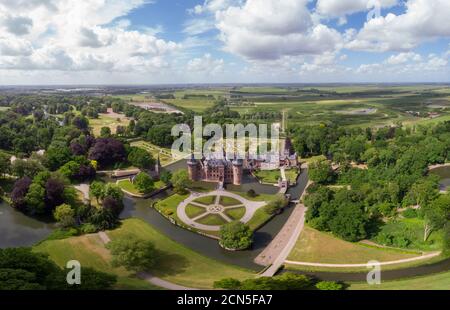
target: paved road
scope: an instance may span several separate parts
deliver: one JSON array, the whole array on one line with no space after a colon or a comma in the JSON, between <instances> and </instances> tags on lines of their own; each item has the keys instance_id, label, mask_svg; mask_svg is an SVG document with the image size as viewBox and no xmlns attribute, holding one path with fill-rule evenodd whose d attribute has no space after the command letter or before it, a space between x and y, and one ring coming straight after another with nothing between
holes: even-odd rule
<instances>
[{"instance_id":1,"label":"paved road","mask_svg":"<svg viewBox=\"0 0 450 310\"><path fill-rule=\"evenodd\" d=\"M255 260L256 263L264 266L270 265L270 267L261 274L261 276L270 277L274 276L281 266L282 266L292 249L295 245L300 234L303 229L305 213L306 209L303 204L298 204L286 223L279 233L269 245Z\"/></svg>"},{"instance_id":2,"label":"paved road","mask_svg":"<svg viewBox=\"0 0 450 310\"><path fill-rule=\"evenodd\" d=\"M334 264L316 263L302 262L292 261L286 260L285 263L295 265L308 266L315 267L319 267L342 268L363 267L367 267L367 263L361 264ZM380 262L380 266L399 264L411 262L415 261L428 259L439 256L442 252L434 252L432 253L416 257L405 259L393 261L384 262Z\"/></svg>"}]
</instances>

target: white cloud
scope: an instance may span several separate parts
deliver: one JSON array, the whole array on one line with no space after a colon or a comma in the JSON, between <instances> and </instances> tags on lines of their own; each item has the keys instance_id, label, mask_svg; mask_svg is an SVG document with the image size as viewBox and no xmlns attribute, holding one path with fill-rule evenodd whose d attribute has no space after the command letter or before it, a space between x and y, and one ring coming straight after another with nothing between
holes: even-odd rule
<instances>
[{"instance_id":1,"label":"white cloud","mask_svg":"<svg viewBox=\"0 0 450 310\"><path fill-rule=\"evenodd\" d=\"M308 0L287 0L283 1L271 0L248 0L244 5L231 7L216 13L217 27L221 31L220 38L225 44L225 50L248 59L261 60L278 59L284 56L294 56L310 54L320 54L326 51L334 51L341 41L341 35L335 30L321 24L315 24L307 6Z\"/></svg>"},{"instance_id":2,"label":"white cloud","mask_svg":"<svg viewBox=\"0 0 450 310\"><path fill-rule=\"evenodd\" d=\"M224 60L222 59L215 59L209 54L205 54L203 57L199 58L195 58L189 61L187 65L187 69L189 72L200 73L205 73L209 75L214 75L224 71Z\"/></svg>"},{"instance_id":3,"label":"white cloud","mask_svg":"<svg viewBox=\"0 0 450 310\"><path fill-rule=\"evenodd\" d=\"M379 3L380 8L387 8L392 7L398 4L398 0L379 0L375 1L371 0L318 0L316 6L316 11L320 14L329 17L342 17L358 12L365 11L369 12L370 9L373 8L376 3Z\"/></svg>"},{"instance_id":4,"label":"white cloud","mask_svg":"<svg viewBox=\"0 0 450 310\"><path fill-rule=\"evenodd\" d=\"M417 62L421 61L422 59L421 55L418 54L413 52L410 52L406 53L401 53L394 55L393 55L386 60L386 63L391 65L395 65L402 64L412 61Z\"/></svg>"},{"instance_id":5,"label":"white cloud","mask_svg":"<svg viewBox=\"0 0 450 310\"><path fill-rule=\"evenodd\" d=\"M406 3L406 13L398 15L391 13L384 17L375 18L365 23L364 27L360 30L353 40L347 44L347 48L358 50L373 51L377 52L382 51L407 51L411 50L424 42L441 37L450 37L450 21L449 17L450 7L450 1L446 0L436 0L432 1L426 0L408 0Z\"/></svg>"},{"instance_id":6,"label":"white cloud","mask_svg":"<svg viewBox=\"0 0 450 310\"><path fill-rule=\"evenodd\" d=\"M72 71L95 70L108 71L126 71L153 72L160 69L170 67L167 56L179 49L179 45L173 42L160 39L155 36L162 28L134 30L129 30L130 22L124 18L132 11L151 1L141 0L26 0L1 0L0 5L0 19L6 22L0 22L0 69L17 70L49 70Z\"/></svg>"}]
</instances>

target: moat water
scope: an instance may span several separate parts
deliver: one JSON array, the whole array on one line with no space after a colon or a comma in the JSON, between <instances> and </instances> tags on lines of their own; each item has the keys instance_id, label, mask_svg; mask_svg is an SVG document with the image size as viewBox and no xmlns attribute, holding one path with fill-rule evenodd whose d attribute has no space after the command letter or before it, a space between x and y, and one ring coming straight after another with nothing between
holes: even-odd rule
<instances>
[{"instance_id":1,"label":"moat water","mask_svg":"<svg viewBox=\"0 0 450 310\"><path fill-rule=\"evenodd\" d=\"M437 175L442 178L441 179L440 186L441 184L441 190L448 190L450 187L450 166L445 166L447 167L441 167L431 170L430 173L433 174Z\"/></svg>"}]
</instances>

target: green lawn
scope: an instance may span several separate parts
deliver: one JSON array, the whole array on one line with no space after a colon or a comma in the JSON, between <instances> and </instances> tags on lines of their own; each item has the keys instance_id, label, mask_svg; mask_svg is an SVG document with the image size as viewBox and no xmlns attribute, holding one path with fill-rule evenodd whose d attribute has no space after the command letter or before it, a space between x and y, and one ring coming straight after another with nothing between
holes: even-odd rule
<instances>
[{"instance_id":1,"label":"green lawn","mask_svg":"<svg viewBox=\"0 0 450 310\"><path fill-rule=\"evenodd\" d=\"M193 201L201 204L210 205L214 204L217 197L218 196L207 196L199 198L198 198Z\"/></svg>"},{"instance_id":2,"label":"green lawn","mask_svg":"<svg viewBox=\"0 0 450 310\"><path fill-rule=\"evenodd\" d=\"M214 281L226 278L246 279L255 276L253 272L219 262L201 255L175 242L155 229L151 226L139 219L130 219L125 221L120 228L107 233L113 239L125 235L132 234L140 238L152 241L157 249L160 253L160 258L156 266L150 271L153 275L161 278L167 281L190 287L211 289Z\"/></svg>"},{"instance_id":3,"label":"green lawn","mask_svg":"<svg viewBox=\"0 0 450 310\"><path fill-rule=\"evenodd\" d=\"M155 205L155 208L160 211L167 216L171 217L178 222L181 223L177 215L177 208L180 203L189 197L189 194L182 195L176 194L174 194L163 200L158 201Z\"/></svg>"},{"instance_id":4,"label":"green lawn","mask_svg":"<svg viewBox=\"0 0 450 310\"><path fill-rule=\"evenodd\" d=\"M210 214L203 217L196 221L198 223L205 225L217 226L218 225L223 225L227 223L224 218L219 215L215 214Z\"/></svg>"},{"instance_id":5,"label":"green lawn","mask_svg":"<svg viewBox=\"0 0 450 310\"><path fill-rule=\"evenodd\" d=\"M129 219L124 221L120 228L106 232L112 240L131 234L139 238L152 241L158 251L157 265L149 271L154 275L167 281L191 287L211 289L214 281L230 277L240 279L246 279L255 276L253 272L219 262L201 255L175 242L148 224L139 219ZM110 263L111 257L98 235L86 235L62 240L45 241L34 247L34 251L47 253L59 266L64 267L69 260L79 260L82 266L90 267L105 272L118 275L117 289L153 289L157 287L135 277L123 268L112 268Z\"/></svg>"},{"instance_id":6,"label":"green lawn","mask_svg":"<svg viewBox=\"0 0 450 310\"><path fill-rule=\"evenodd\" d=\"M160 158L161 165L164 166L173 162L175 159L172 157L170 149L164 148L157 146L145 141L136 141L131 143L131 146L136 147L142 148L143 149L150 153L154 159Z\"/></svg>"},{"instance_id":7,"label":"green lawn","mask_svg":"<svg viewBox=\"0 0 450 310\"><path fill-rule=\"evenodd\" d=\"M195 112L202 112L211 107L214 105L214 100L211 100L202 98L184 99L179 98L175 99L166 99L163 101L171 104L177 107L191 110Z\"/></svg>"},{"instance_id":8,"label":"green lawn","mask_svg":"<svg viewBox=\"0 0 450 310\"><path fill-rule=\"evenodd\" d=\"M281 178L281 174L279 170L260 170L255 172L256 177L262 182L265 183L277 184L279 179Z\"/></svg>"},{"instance_id":9,"label":"green lawn","mask_svg":"<svg viewBox=\"0 0 450 310\"><path fill-rule=\"evenodd\" d=\"M369 285L366 283L355 283L350 285L350 290L450 290L450 272L444 272L442 273L436 274L423 277L420 277L402 280L382 282L380 285Z\"/></svg>"},{"instance_id":10,"label":"green lawn","mask_svg":"<svg viewBox=\"0 0 450 310\"><path fill-rule=\"evenodd\" d=\"M328 233L320 232L306 225L295 246L289 255L288 260L303 262L337 264L364 264L372 260L376 260L382 262L405 259L419 256L420 253L412 251L380 248L373 246L369 246L358 243L351 243L338 238Z\"/></svg>"},{"instance_id":11,"label":"green lawn","mask_svg":"<svg viewBox=\"0 0 450 310\"><path fill-rule=\"evenodd\" d=\"M89 119L89 125L92 129L94 134L96 137L100 136L101 128L104 127L108 127L110 128L112 133L115 134L117 126L128 126L130 122L129 119L128 119L124 116L119 120L116 118L111 117L106 115L98 115L100 116L96 119Z\"/></svg>"},{"instance_id":12,"label":"green lawn","mask_svg":"<svg viewBox=\"0 0 450 310\"><path fill-rule=\"evenodd\" d=\"M272 216L266 213L264 209L265 208L261 208L257 210L252 218L247 224L250 228L251 230L255 230L259 229L262 225L269 221L272 217Z\"/></svg>"},{"instance_id":13,"label":"green lawn","mask_svg":"<svg viewBox=\"0 0 450 310\"><path fill-rule=\"evenodd\" d=\"M85 235L78 237L73 237L68 239L60 240L45 241L34 247L34 251L39 252L47 253L53 261L58 264L61 268L65 268L67 262L71 260L76 260L80 262L82 266L90 267L103 272L118 275L118 282L116 286L117 289L155 289L156 287L143 280L138 279L131 273L122 268L113 268L110 263L111 257L101 240L97 235Z\"/></svg>"},{"instance_id":14,"label":"green lawn","mask_svg":"<svg viewBox=\"0 0 450 310\"><path fill-rule=\"evenodd\" d=\"M234 220L239 220L244 216L246 212L246 208L244 207L240 207L238 208L234 208L225 210L225 214L229 217Z\"/></svg>"},{"instance_id":15,"label":"green lawn","mask_svg":"<svg viewBox=\"0 0 450 310\"><path fill-rule=\"evenodd\" d=\"M221 196L220 199L220 204L225 207L230 206L242 205L242 204L239 200L233 199L235 198L225 196Z\"/></svg>"},{"instance_id":16,"label":"green lawn","mask_svg":"<svg viewBox=\"0 0 450 310\"><path fill-rule=\"evenodd\" d=\"M127 180L122 180L118 181L118 186L124 190L133 194L140 195L144 194L140 192L130 180L126 179ZM161 181L158 181L154 183L154 186L155 190L158 190L166 186L166 184L165 183Z\"/></svg>"},{"instance_id":17,"label":"green lawn","mask_svg":"<svg viewBox=\"0 0 450 310\"><path fill-rule=\"evenodd\" d=\"M200 215L205 213L206 211L206 209L201 207L190 204L186 207L186 214L190 219L195 218Z\"/></svg>"}]
</instances>

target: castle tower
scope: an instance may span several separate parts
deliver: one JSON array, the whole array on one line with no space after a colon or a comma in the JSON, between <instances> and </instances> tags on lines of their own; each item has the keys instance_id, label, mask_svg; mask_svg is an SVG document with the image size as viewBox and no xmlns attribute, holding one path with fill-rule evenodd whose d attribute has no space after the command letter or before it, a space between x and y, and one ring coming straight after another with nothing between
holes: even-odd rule
<instances>
[{"instance_id":1,"label":"castle tower","mask_svg":"<svg viewBox=\"0 0 450 310\"><path fill-rule=\"evenodd\" d=\"M233 184L236 185L240 185L242 184L243 170L243 160L241 159L235 159L237 160L233 161Z\"/></svg>"},{"instance_id":2,"label":"castle tower","mask_svg":"<svg viewBox=\"0 0 450 310\"><path fill-rule=\"evenodd\" d=\"M192 153L191 157L188 161L187 163L188 165L188 171L189 177L191 181L199 181L200 179L199 163L195 158L194 154Z\"/></svg>"}]
</instances>

